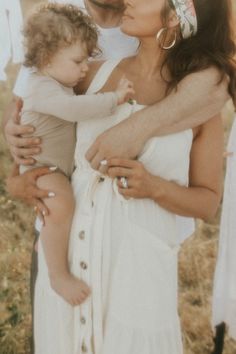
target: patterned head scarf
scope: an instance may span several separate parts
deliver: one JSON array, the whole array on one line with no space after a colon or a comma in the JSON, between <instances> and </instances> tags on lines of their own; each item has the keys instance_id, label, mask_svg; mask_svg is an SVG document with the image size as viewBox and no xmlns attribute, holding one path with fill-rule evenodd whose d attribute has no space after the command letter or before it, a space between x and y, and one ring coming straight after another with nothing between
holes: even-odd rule
<instances>
[{"instance_id":1,"label":"patterned head scarf","mask_svg":"<svg viewBox=\"0 0 236 354\"><path fill-rule=\"evenodd\" d=\"M190 37L194 36L197 32L198 26L197 21L197 17L195 7L193 1L194 0L171 0L173 4L180 22L181 32L184 39L190 38Z\"/></svg>"}]
</instances>

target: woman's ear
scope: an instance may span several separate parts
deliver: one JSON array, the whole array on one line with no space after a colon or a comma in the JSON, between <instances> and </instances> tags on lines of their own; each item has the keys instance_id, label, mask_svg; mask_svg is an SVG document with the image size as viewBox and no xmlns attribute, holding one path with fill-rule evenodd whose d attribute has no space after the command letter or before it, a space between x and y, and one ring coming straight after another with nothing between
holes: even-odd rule
<instances>
[{"instance_id":1,"label":"woman's ear","mask_svg":"<svg viewBox=\"0 0 236 354\"><path fill-rule=\"evenodd\" d=\"M179 19L175 11L173 10L171 10L168 17L167 26L169 28L173 28L178 26L180 22L179 23Z\"/></svg>"}]
</instances>

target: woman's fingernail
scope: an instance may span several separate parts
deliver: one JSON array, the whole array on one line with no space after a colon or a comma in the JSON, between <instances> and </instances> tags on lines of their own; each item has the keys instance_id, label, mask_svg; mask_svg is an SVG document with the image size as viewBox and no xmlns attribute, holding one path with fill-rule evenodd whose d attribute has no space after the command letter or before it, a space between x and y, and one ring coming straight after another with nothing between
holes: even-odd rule
<instances>
[{"instance_id":1,"label":"woman's fingernail","mask_svg":"<svg viewBox=\"0 0 236 354\"><path fill-rule=\"evenodd\" d=\"M57 170L57 166L53 166L48 169L51 171L56 171Z\"/></svg>"},{"instance_id":2,"label":"woman's fingernail","mask_svg":"<svg viewBox=\"0 0 236 354\"><path fill-rule=\"evenodd\" d=\"M28 129L28 133L33 133L34 132L34 128L32 127Z\"/></svg>"},{"instance_id":3,"label":"woman's fingernail","mask_svg":"<svg viewBox=\"0 0 236 354\"><path fill-rule=\"evenodd\" d=\"M43 216L46 216L47 215L45 210L42 211Z\"/></svg>"},{"instance_id":4,"label":"woman's fingernail","mask_svg":"<svg viewBox=\"0 0 236 354\"><path fill-rule=\"evenodd\" d=\"M48 193L48 197L52 198L50 197L55 197L57 195L53 192L50 192Z\"/></svg>"}]
</instances>

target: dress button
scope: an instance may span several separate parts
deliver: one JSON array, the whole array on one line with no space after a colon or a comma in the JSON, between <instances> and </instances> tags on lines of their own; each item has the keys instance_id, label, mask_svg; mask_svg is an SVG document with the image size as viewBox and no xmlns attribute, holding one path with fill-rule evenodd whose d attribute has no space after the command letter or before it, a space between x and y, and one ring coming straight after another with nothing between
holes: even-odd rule
<instances>
[{"instance_id":1,"label":"dress button","mask_svg":"<svg viewBox=\"0 0 236 354\"><path fill-rule=\"evenodd\" d=\"M81 349L83 350L81 351L85 353L89 351L88 350L87 346L83 343Z\"/></svg>"},{"instance_id":2,"label":"dress button","mask_svg":"<svg viewBox=\"0 0 236 354\"><path fill-rule=\"evenodd\" d=\"M85 231L80 231L79 236L80 239L83 240L85 239Z\"/></svg>"},{"instance_id":3,"label":"dress button","mask_svg":"<svg viewBox=\"0 0 236 354\"><path fill-rule=\"evenodd\" d=\"M86 270L88 267L86 263L82 261L81 260L80 265L83 270Z\"/></svg>"},{"instance_id":4,"label":"dress button","mask_svg":"<svg viewBox=\"0 0 236 354\"><path fill-rule=\"evenodd\" d=\"M81 317L80 322L81 320L81 324L86 324L86 320L85 317Z\"/></svg>"},{"instance_id":5,"label":"dress button","mask_svg":"<svg viewBox=\"0 0 236 354\"><path fill-rule=\"evenodd\" d=\"M104 182L105 178L104 177L100 177L99 179L99 183Z\"/></svg>"}]
</instances>

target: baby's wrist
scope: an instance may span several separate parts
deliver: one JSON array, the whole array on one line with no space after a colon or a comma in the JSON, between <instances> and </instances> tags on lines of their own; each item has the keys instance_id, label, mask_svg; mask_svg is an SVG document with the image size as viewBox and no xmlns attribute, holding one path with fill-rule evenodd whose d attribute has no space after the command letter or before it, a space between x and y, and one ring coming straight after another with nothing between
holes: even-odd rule
<instances>
[{"instance_id":1,"label":"baby's wrist","mask_svg":"<svg viewBox=\"0 0 236 354\"><path fill-rule=\"evenodd\" d=\"M117 105L119 105L123 103L123 98L121 92L117 91L115 91Z\"/></svg>"}]
</instances>

